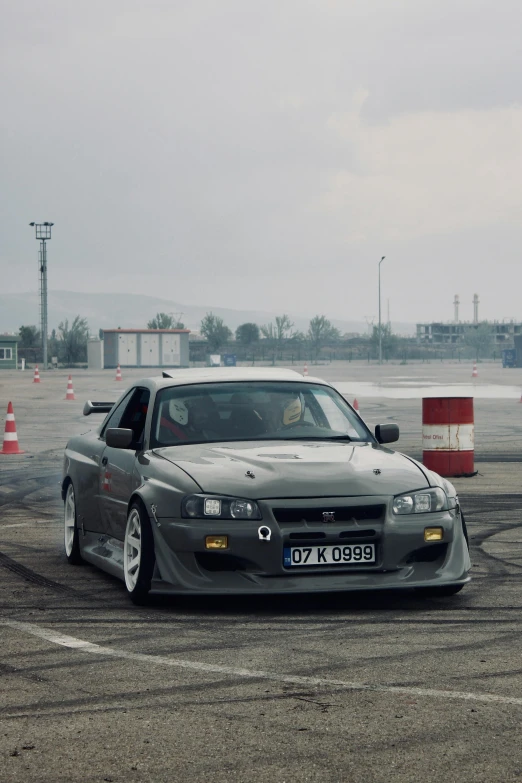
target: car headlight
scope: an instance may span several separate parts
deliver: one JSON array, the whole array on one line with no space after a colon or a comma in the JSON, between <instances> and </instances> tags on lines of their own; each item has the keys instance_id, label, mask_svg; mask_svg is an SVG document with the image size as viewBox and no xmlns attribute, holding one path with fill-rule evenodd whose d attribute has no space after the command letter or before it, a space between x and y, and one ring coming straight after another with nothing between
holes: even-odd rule
<instances>
[{"instance_id":1,"label":"car headlight","mask_svg":"<svg viewBox=\"0 0 522 783\"><path fill-rule=\"evenodd\" d=\"M182 500L181 511L182 518L205 519L213 518L218 519L257 520L262 519L261 511L255 501L224 496L208 495L201 494L187 496Z\"/></svg>"},{"instance_id":2,"label":"car headlight","mask_svg":"<svg viewBox=\"0 0 522 783\"><path fill-rule=\"evenodd\" d=\"M403 515L425 513L430 513L445 510L456 507L456 498L448 498L443 489L436 487L398 495L393 499L393 513L397 515Z\"/></svg>"}]
</instances>

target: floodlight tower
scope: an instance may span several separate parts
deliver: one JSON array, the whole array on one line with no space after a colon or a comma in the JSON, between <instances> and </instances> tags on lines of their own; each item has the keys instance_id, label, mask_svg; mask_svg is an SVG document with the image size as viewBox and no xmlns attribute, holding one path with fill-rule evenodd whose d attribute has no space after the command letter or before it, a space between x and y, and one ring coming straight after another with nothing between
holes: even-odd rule
<instances>
[{"instance_id":1,"label":"floodlight tower","mask_svg":"<svg viewBox=\"0 0 522 783\"><path fill-rule=\"evenodd\" d=\"M43 352L43 370L47 370L47 332L48 328L47 307L47 264L46 241L51 239L51 228L54 224L50 222L38 223L32 222L28 225L35 227L35 238L40 241L39 260L40 300L40 316Z\"/></svg>"}]
</instances>

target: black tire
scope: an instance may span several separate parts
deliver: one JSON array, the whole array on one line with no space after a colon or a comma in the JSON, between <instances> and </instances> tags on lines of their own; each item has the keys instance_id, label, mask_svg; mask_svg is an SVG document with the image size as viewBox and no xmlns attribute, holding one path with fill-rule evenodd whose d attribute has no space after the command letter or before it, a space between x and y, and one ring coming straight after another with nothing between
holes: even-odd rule
<instances>
[{"instance_id":1,"label":"black tire","mask_svg":"<svg viewBox=\"0 0 522 783\"><path fill-rule=\"evenodd\" d=\"M150 520L142 504L134 501L129 510L125 535L124 550L124 575L126 588L131 601L136 605L144 605L148 602L155 562L154 540ZM131 550L137 551L131 542L139 540L139 564L132 569L130 567L134 561ZM136 527L139 520L139 535Z\"/></svg>"},{"instance_id":2,"label":"black tire","mask_svg":"<svg viewBox=\"0 0 522 783\"><path fill-rule=\"evenodd\" d=\"M417 588L416 591L419 595L426 597L447 597L452 596L460 592L465 586L465 584L458 584L454 585L446 585L438 587L437 586L424 588Z\"/></svg>"},{"instance_id":3,"label":"black tire","mask_svg":"<svg viewBox=\"0 0 522 783\"><path fill-rule=\"evenodd\" d=\"M75 492L72 480L68 482L64 502L64 541L65 553L69 564L74 565L80 565L84 563L81 553L79 533L77 523Z\"/></svg>"},{"instance_id":4,"label":"black tire","mask_svg":"<svg viewBox=\"0 0 522 783\"><path fill-rule=\"evenodd\" d=\"M465 521L464 515L461 511L461 520L463 533L468 547L468 552L469 550L469 541L467 527Z\"/></svg>"}]
</instances>

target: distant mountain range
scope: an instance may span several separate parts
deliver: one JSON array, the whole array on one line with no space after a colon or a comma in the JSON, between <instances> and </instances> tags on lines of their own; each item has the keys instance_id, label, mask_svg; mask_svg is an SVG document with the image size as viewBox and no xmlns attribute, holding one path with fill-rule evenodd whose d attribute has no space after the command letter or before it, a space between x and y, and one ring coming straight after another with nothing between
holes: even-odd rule
<instances>
[{"instance_id":1,"label":"distant mountain range","mask_svg":"<svg viewBox=\"0 0 522 783\"><path fill-rule=\"evenodd\" d=\"M222 318L233 332L241 323L254 322L260 325L271 323L278 313L259 311L234 310L211 305L186 305L164 299L138 294L106 293L87 293L64 291L50 291L48 295L48 322L50 331L65 319L72 320L77 314L86 318L92 333L96 334L100 328L146 328L147 323L160 311L179 316L188 329L198 331L202 318L210 311ZM21 325L39 325L39 295L35 292L0 295L0 332L17 332ZM331 323L343 333L367 333L369 328L366 322L331 318ZM296 329L306 332L313 313L305 317L288 313ZM415 324L393 322L392 327L395 332L404 335L414 335Z\"/></svg>"}]
</instances>

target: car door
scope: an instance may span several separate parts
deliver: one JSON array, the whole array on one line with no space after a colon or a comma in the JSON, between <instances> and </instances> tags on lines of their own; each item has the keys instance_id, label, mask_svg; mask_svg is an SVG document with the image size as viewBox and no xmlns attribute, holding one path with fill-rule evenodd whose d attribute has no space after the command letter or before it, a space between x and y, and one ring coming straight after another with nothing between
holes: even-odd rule
<instances>
[{"instance_id":1,"label":"car door","mask_svg":"<svg viewBox=\"0 0 522 783\"><path fill-rule=\"evenodd\" d=\"M122 541L124 540L129 499L136 485L135 472L137 454L141 449L150 395L150 391L146 388L138 387L133 389L125 407L116 423L108 422L106 428L115 427L132 429L134 434L133 442L127 450L106 446L102 454L99 474L100 488L100 509L105 531L108 535Z\"/></svg>"},{"instance_id":2,"label":"car door","mask_svg":"<svg viewBox=\"0 0 522 783\"><path fill-rule=\"evenodd\" d=\"M105 444L96 430L84 435L82 441L82 450L76 452L75 468L72 472L75 491L77 524L81 530L98 533L104 532L104 523L100 516L99 499L99 468Z\"/></svg>"}]
</instances>

